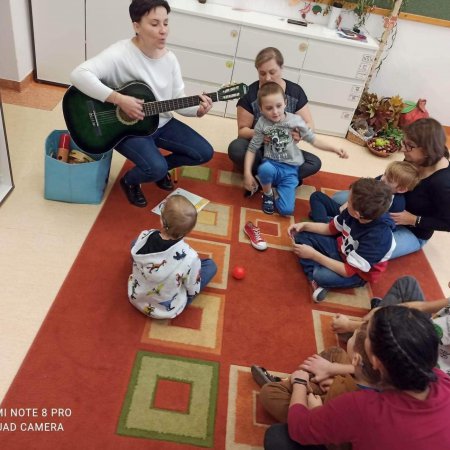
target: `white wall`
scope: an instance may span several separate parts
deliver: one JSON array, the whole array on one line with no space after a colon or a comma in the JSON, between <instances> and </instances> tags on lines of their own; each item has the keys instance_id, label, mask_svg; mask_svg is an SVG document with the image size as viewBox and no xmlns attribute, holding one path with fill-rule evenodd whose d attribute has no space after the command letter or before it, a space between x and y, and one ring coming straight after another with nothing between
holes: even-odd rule
<instances>
[{"instance_id":1,"label":"white wall","mask_svg":"<svg viewBox=\"0 0 450 450\"><path fill-rule=\"evenodd\" d=\"M449 54L450 28L432 25L400 19L397 26L398 30L396 39L378 73L369 86L369 91L374 92L381 96L399 95L405 100L427 99L427 108L430 114L444 125L450 126L450 58ZM300 2L294 6L289 6L288 0L207 0L208 2L246 9L246 8L275 15L300 19L299 9L305 6L305 2ZM373 14L369 18L366 25L369 32L372 36L379 39L383 31L383 16ZM344 11L342 26L347 27L352 27L355 21L355 15L349 11ZM306 17L308 21L320 24L326 23L326 18L321 15L316 16L310 12Z\"/></svg>"},{"instance_id":2,"label":"white wall","mask_svg":"<svg viewBox=\"0 0 450 450\"><path fill-rule=\"evenodd\" d=\"M29 8L28 0L0 0L0 78L15 81L22 81L26 76L32 72L34 67Z\"/></svg>"},{"instance_id":3,"label":"white wall","mask_svg":"<svg viewBox=\"0 0 450 450\"><path fill-rule=\"evenodd\" d=\"M9 1L0 1L0 32L1 36L0 41L0 78L11 80L19 80L17 66L16 54L15 49L13 33L10 6Z\"/></svg>"},{"instance_id":4,"label":"white wall","mask_svg":"<svg viewBox=\"0 0 450 450\"><path fill-rule=\"evenodd\" d=\"M398 94L405 100L427 99L427 109L431 116L435 118L445 125L450 126L450 28L442 27L405 20L399 20L397 35L393 47L388 51L386 60L382 64L378 74L371 82L369 90L383 96L392 96ZM380 36L382 31L382 17L374 15L369 19L368 28L372 36ZM375 29L379 30L378 35Z\"/></svg>"}]
</instances>

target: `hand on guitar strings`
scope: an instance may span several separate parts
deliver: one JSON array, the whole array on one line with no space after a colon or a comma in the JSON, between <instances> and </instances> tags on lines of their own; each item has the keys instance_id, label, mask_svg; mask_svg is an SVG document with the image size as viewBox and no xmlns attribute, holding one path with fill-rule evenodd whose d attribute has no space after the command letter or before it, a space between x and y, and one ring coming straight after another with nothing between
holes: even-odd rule
<instances>
[{"instance_id":1,"label":"hand on guitar strings","mask_svg":"<svg viewBox=\"0 0 450 450\"><path fill-rule=\"evenodd\" d=\"M212 99L209 97L205 95L201 94L202 95L199 95L201 101L199 105L199 107L197 111L197 117L202 117L206 114L208 113L212 106Z\"/></svg>"},{"instance_id":2,"label":"hand on guitar strings","mask_svg":"<svg viewBox=\"0 0 450 450\"><path fill-rule=\"evenodd\" d=\"M115 104L119 106L122 111L129 117L133 119L143 120L145 116L143 110L143 106L144 100L136 98L131 96L125 95L116 92L116 97L113 99Z\"/></svg>"}]
</instances>

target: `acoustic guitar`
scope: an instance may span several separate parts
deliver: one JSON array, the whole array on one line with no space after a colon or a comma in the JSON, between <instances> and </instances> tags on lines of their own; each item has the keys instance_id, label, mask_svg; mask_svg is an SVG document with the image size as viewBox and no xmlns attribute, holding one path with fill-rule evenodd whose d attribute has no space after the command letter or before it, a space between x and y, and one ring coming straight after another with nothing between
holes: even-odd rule
<instances>
[{"instance_id":1,"label":"acoustic guitar","mask_svg":"<svg viewBox=\"0 0 450 450\"><path fill-rule=\"evenodd\" d=\"M94 154L103 153L113 148L123 139L130 136L148 136L155 132L158 127L160 113L166 112L193 106L200 105L200 99L198 95L162 101L156 101L151 89L147 84L139 81L132 81L119 88L117 92L144 100L143 109L145 116L143 120L132 119L128 116L117 106L111 103L103 103L84 94L74 86L69 87L64 96L62 104L63 112L67 127L73 140L81 149ZM216 92L205 94L211 98L213 102L230 100L242 97L247 92L248 88L244 83L224 86Z\"/></svg>"}]
</instances>

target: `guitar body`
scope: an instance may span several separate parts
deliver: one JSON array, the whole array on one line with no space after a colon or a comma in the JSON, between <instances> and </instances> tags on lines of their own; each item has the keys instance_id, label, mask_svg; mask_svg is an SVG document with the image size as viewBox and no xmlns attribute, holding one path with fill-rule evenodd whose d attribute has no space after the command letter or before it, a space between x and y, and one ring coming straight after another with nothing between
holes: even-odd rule
<instances>
[{"instance_id":1,"label":"guitar body","mask_svg":"<svg viewBox=\"0 0 450 450\"><path fill-rule=\"evenodd\" d=\"M73 140L81 149L94 154L104 153L113 148L127 136L147 136L155 132L158 127L159 119L159 114L146 116L143 120L133 120L126 116L117 106L110 103L104 103L89 97L72 85L65 93L62 104L63 112L67 127ZM144 100L144 102L154 102L155 98L149 86L142 82L134 81L121 87L117 92Z\"/></svg>"}]
</instances>

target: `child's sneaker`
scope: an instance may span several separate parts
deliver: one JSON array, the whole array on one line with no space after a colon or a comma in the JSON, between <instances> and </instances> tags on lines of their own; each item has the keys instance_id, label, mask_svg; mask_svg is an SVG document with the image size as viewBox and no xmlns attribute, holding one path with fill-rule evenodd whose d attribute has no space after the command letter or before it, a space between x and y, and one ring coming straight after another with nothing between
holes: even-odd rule
<instances>
[{"instance_id":1,"label":"child's sneaker","mask_svg":"<svg viewBox=\"0 0 450 450\"><path fill-rule=\"evenodd\" d=\"M312 290L313 290L312 298L315 303L319 303L324 300L328 292L328 290L324 288L319 286L315 280L311 281Z\"/></svg>"},{"instance_id":2,"label":"child's sneaker","mask_svg":"<svg viewBox=\"0 0 450 450\"><path fill-rule=\"evenodd\" d=\"M273 194L269 195L263 193L262 211L267 214L273 214L275 210L274 201L274 196Z\"/></svg>"},{"instance_id":3,"label":"child's sneaker","mask_svg":"<svg viewBox=\"0 0 450 450\"><path fill-rule=\"evenodd\" d=\"M371 310L376 308L379 307L382 302L382 298L378 297L375 297L370 300Z\"/></svg>"},{"instance_id":4,"label":"child's sneaker","mask_svg":"<svg viewBox=\"0 0 450 450\"><path fill-rule=\"evenodd\" d=\"M248 237L250 240L251 244L255 249L260 250L262 251L267 249L267 243L263 240L261 236L259 227L256 226L250 221L245 224L244 228L244 232Z\"/></svg>"}]
</instances>

